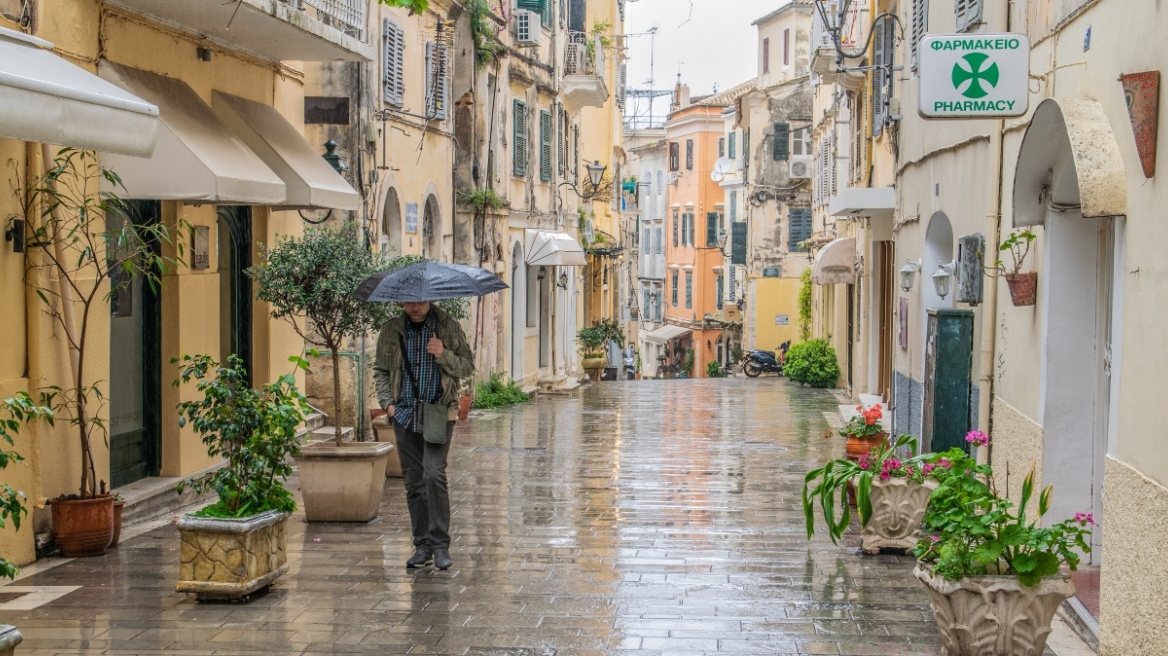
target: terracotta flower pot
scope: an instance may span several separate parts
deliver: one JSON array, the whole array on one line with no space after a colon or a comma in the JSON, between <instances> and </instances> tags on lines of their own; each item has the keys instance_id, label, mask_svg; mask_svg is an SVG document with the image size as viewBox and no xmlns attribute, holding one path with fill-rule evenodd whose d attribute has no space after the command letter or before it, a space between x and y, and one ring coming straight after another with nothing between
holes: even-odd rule
<instances>
[{"instance_id":1,"label":"terracotta flower pot","mask_svg":"<svg viewBox=\"0 0 1168 656\"><path fill-rule=\"evenodd\" d=\"M1015 576L973 576L955 582L934 575L930 568L919 564L913 573L926 587L945 654L949 656L982 656L988 654L1008 654L1012 656L1041 656L1044 652L1053 617L1062 602L1074 594L1074 586L1067 577L1049 577L1033 587L1023 586Z\"/></svg>"},{"instance_id":2,"label":"terracotta flower pot","mask_svg":"<svg viewBox=\"0 0 1168 656\"><path fill-rule=\"evenodd\" d=\"M938 485L938 481L929 479L921 483L911 482L902 478L893 478L884 482L877 475L872 482L870 497L872 516L861 532L862 548L865 553L879 553L882 548L908 550L916 546L920 538L920 527L931 495Z\"/></svg>"},{"instance_id":3,"label":"terracotta flower pot","mask_svg":"<svg viewBox=\"0 0 1168 656\"><path fill-rule=\"evenodd\" d=\"M1005 276L1010 292L1013 305L1018 307L1029 306L1036 305L1037 278L1037 272L1028 272L1030 273L1012 274L1006 274Z\"/></svg>"},{"instance_id":4,"label":"terracotta flower pot","mask_svg":"<svg viewBox=\"0 0 1168 656\"><path fill-rule=\"evenodd\" d=\"M848 435L845 447L846 457L850 460L857 462L862 456L867 454L876 446L886 442L888 436L888 432L883 432L870 436L856 436Z\"/></svg>"},{"instance_id":5,"label":"terracotta flower pot","mask_svg":"<svg viewBox=\"0 0 1168 656\"><path fill-rule=\"evenodd\" d=\"M57 543L65 557L85 557L102 555L111 544L114 529L113 498L110 494L89 499L71 500L52 500L51 505L53 532Z\"/></svg>"},{"instance_id":6,"label":"terracotta flower pot","mask_svg":"<svg viewBox=\"0 0 1168 656\"><path fill-rule=\"evenodd\" d=\"M123 511L126 504L125 500L115 499L113 503L113 517L114 521L113 528L113 536L109 548L113 548L119 545L122 528Z\"/></svg>"}]
</instances>

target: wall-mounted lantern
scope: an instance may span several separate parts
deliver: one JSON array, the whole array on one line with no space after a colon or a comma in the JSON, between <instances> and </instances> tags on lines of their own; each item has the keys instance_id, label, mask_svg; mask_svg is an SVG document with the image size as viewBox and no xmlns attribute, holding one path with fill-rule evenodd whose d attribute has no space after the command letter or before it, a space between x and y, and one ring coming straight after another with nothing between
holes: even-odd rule
<instances>
[{"instance_id":1,"label":"wall-mounted lantern","mask_svg":"<svg viewBox=\"0 0 1168 656\"><path fill-rule=\"evenodd\" d=\"M936 293L940 298L945 299L949 294L951 289L951 285L956 269L956 263L952 262L948 264L941 264L938 269L931 277L935 286Z\"/></svg>"},{"instance_id":2,"label":"wall-mounted lantern","mask_svg":"<svg viewBox=\"0 0 1168 656\"><path fill-rule=\"evenodd\" d=\"M917 262L907 261L905 266L899 270L902 291L910 292L914 285L915 277L916 273L920 271L921 267L921 263L919 259Z\"/></svg>"}]
</instances>

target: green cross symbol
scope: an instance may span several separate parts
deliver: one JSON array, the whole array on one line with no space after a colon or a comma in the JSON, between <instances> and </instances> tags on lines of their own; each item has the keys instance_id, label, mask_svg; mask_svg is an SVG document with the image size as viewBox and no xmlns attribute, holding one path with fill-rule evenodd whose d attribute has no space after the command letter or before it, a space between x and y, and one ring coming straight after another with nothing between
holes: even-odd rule
<instances>
[{"instance_id":1,"label":"green cross symbol","mask_svg":"<svg viewBox=\"0 0 1168 656\"><path fill-rule=\"evenodd\" d=\"M952 72L952 79L955 89L960 91L962 85L966 82L970 82L968 88L960 93L967 98L983 98L990 92L981 86L983 81L993 88L997 86L999 79L999 70L997 64L991 62L989 66L985 68L985 63L989 60L989 56L983 53L971 53L966 55L954 65ZM962 66L962 62L966 63L968 70Z\"/></svg>"}]
</instances>

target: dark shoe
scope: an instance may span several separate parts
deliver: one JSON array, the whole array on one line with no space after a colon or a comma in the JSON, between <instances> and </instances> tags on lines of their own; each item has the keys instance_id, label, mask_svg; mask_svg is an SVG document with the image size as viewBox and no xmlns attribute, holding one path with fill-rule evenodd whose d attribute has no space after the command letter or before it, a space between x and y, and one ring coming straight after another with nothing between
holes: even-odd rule
<instances>
[{"instance_id":1,"label":"dark shoe","mask_svg":"<svg viewBox=\"0 0 1168 656\"><path fill-rule=\"evenodd\" d=\"M434 565L437 570L448 570L453 564L447 548L440 547L434 550Z\"/></svg>"},{"instance_id":2,"label":"dark shoe","mask_svg":"<svg viewBox=\"0 0 1168 656\"><path fill-rule=\"evenodd\" d=\"M432 555L430 548L425 546L417 546L414 554L407 562L407 568L419 568L430 562Z\"/></svg>"}]
</instances>

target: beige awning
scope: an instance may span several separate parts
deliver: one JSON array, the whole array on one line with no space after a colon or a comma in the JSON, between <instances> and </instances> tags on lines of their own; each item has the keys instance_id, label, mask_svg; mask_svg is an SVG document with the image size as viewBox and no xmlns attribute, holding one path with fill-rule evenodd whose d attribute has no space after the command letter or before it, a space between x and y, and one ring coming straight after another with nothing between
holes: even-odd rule
<instances>
[{"instance_id":1,"label":"beige awning","mask_svg":"<svg viewBox=\"0 0 1168 656\"><path fill-rule=\"evenodd\" d=\"M854 283L855 279L855 238L840 238L834 240L823 248L816 257L812 270L812 279L815 284Z\"/></svg>"},{"instance_id":2,"label":"beige awning","mask_svg":"<svg viewBox=\"0 0 1168 656\"><path fill-rule=\"evenodd\" d=\"M692 332L690 329L678 326L668 324L659 328L644 335L644 339L661 343L666 343L672 340Z\"/></svg>"},{"instance_id":3,"label":"beige awning","mask_svg":"<svg viewBox=\"0 0 1168 656\"><path fill-rule=\"evenodd\" d=\"M122 197L225 204L276 205L285 202L287 195L286 184L244 142L230 131L191 87L182 81L103 61L99 73L102 77L158 106L160 114L157 143L152 158L140 159L111 154L103 156L103 164L120 176L125 189L118 192Z\"/></svg>"},{"instance_id":4,"label":"beige awning","mask_svg":"<svg viewBox=\"0 0 1168 656\"><path fill-rule=\"evenodd\" d=\"M0 27L0 137L143 157L149 156L154 149L159 108L52 53L52 44L42 39Z\"/></svg>"},{"instance_id":5,"label":"beige awning","mask_svg":"<svg viewBox=\"0 0 1168 656\"><path fill-rule=\"evenodd\" d=\"M587 265L585 253L577 240L565 233L559 232L527 229L525 233L526 248L527 252L526 264L530 266L583 266Z\"/></svg>"},{"instance_id":6,"label":"beige awning","mask_svg":"<svg viewBox=\"0 0 1168 656\"><path fill-rule=\"evenodd\" d=\"M360 207L361 197L324 159L284 117L272 106L215 91L213 95L212 108L218 118L282 179L287 188L287 200L281 204L289 207L356 210Z\"/></svg>"}]
</instances>

